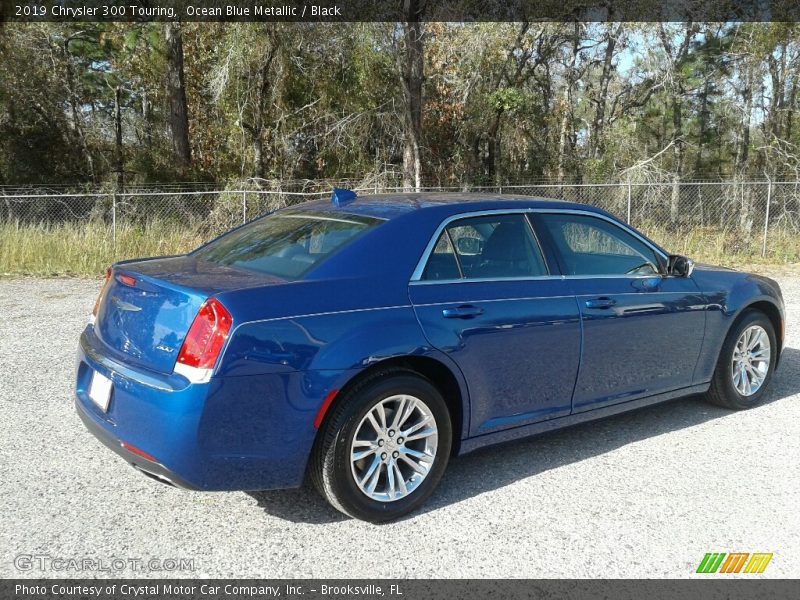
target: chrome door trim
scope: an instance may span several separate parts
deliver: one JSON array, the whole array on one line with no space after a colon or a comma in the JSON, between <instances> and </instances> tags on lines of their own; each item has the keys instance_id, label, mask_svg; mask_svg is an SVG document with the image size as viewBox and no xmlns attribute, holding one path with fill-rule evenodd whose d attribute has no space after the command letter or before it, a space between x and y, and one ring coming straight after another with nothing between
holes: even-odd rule
<instances>
[{"instance_id":1,"label":"chrome door trim","mask_svg":"<svg viewBox=\"0 0 800 600\"><path fill-rule=\"evenodd\" d=\"M472 282L478 281L474 279L444 280L422 280L422 275L428 260L443 230L452 222L460 219L494 215L543 213L548 214L574 214L596 218L606 221L622 229L643 243L658 255L667 261L668 255L626 224L603 214L583 209L532 208L509 209L505 208L461 213L447 217L437 228L419 260L410 280L409 284L430 284ZM643 276L630 276L615 274L609 275L554 275L512 278L484 278L480 281L515 281L550 279L584 279L607 278L623 278L636 279L662 277L663 273ZM537 235L533 237L539 243Z\"/></svg>"}]
</instances>

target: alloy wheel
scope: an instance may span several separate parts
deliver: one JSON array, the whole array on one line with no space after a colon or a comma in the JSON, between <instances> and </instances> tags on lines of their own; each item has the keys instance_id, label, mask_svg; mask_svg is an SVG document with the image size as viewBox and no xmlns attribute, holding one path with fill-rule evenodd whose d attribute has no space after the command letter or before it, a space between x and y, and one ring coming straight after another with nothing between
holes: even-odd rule
<instances>
[{"instance_id":1,"label":"alloy wheel","mask_svg":"<svg viewBox=\"0 0 800 600\"><path fill-rule=\"evenodd\" d=\"M743 396L750 396L758 392L765 380L769 371L771 352L769 335L761 325L752 325L744 330L738 339L734 348L731 365L731 375L734 388Z\"/></svg>"},{"instance_id":2,"label":"alloy wheel","mask_svg":"<svg viewBox=\"0 0 800 600\"><path fill-rule=\"evenodd\" d=\"M435 461L438 444L438 432L435 419L431 410L421 399L410 395L400 394L383 399L371 408L358 425L350 450L351 469L354 480L361 492L371 499L381 502L392 502L407 497L425 480Z\"/></svg>"}]
</instances>

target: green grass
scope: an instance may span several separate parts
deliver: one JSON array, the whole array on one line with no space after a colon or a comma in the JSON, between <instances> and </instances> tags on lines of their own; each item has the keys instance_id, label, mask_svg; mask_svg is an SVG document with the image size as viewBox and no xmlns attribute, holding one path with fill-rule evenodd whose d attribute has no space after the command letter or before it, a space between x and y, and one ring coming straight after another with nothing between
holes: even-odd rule
<instances>
[{"instance_id":1,"label":"green grass","mask_svg":"<svg viewBox=\"0 0 800 600\"><path fill-rule=\"evenodd\" d=\"M0 276L100 276L111 263L123 259L184 253L200 245L211 233L201 233L201 227L172 221L157 221L141 226L126 224L118 226L115 244L108 223L90 221L52 226L20 224L16 222L0 223ZM759 231L747 238L737 231L726 231L710 228L691 228L676 233L653 223L642 226L642 231L671 252L686 255L697 261L740 268L761 265L783 265L800 262L800 235L783 230L770 231L766 258L761 256L762 238Z\"/></svg>"}]
</instances>

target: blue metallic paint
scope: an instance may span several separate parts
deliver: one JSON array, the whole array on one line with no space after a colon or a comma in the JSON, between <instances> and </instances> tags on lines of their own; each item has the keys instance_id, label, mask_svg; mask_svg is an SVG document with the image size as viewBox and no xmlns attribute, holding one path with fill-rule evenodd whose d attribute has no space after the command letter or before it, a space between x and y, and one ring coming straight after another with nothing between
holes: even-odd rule
<instances>
[{"instance_id":1,"label":"blue metallic paint","mask_svg":"<svg viewBox=\"0 0 800 600\"><path fill-rule=\"evenodd\" d=\"M784 317L780 290L772 280L742 273L698 267L691 278L559 278L552 247L543 247L554 277L528 280L442 284L409 284L409 279L434 233L445 218L466 212L503 209L583 210L608 216L597 209L573 204L523 199L411 195L357 200L339 208L315 201L292 210L335 210L387 219L295 282L214 265L187 256L119 262L114 271L137 277L137 286L128 289L115 281L108 293L142 309L137 315L152 325L137 330L120 319L137 319L111 310L104 301L95 326L89 325L81 336L77 362L76 402L79 412L108 439L128 442L153 456L184 485L207 490L262 489L299 486L317 433L312 422L329 391L343 388L368 369L405 357L425 358L448 370L458 384L462 415L460 452L707 389L724 336L742 310L752 302L767 301ZM199 305L212 294L232 313L234 327L210 382L196 385L170 371L175 356L162 348L178 348ZM92 370L110 377L115 387L108 413L103 413L88 399L87 390ZM466 304L478 306L484 313L469 319L444 318L442 310ZM586 307L586 299L609 297L617 302L609 309Z\"/></svg>"},{"instance_id":2,"label":"blue metallic paint","mask_svg":"<svg viewBox=\"0 0 800 600\"><path fill-rule=\"evenodd\" d=\"M467 282L455 284L414 285L410 287L411 298L422 328L433 346L447 353L467 376L470 394L471 436L534 421L562 416L571 413L571 397L580 358L580 319L574 297L565 294L568 284L561 278L496 282ZM449 306L475 306L484 312L477 317L464 319L448 318L442 312Z\"/></svg>"}]
</instances>

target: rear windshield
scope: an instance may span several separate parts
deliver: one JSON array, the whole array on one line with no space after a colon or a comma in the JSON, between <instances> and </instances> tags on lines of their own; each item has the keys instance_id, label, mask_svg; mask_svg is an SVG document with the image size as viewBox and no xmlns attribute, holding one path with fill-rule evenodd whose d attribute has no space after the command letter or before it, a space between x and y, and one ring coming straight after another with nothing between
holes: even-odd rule
<instances>
[{"instance_id":1,"label":"rear windshield","mask_svg":"<svg viewBox=\"0 0 800 600\"><path fill-rule=\"evenodd\" d=\"M194 252L193 256L213 263L252 270L288 279L298 278L366 231L382 223L381 219L354 215L320 211L289 211L276 213L252 222L210 243Z\"/></svg>"}]
</instances>

